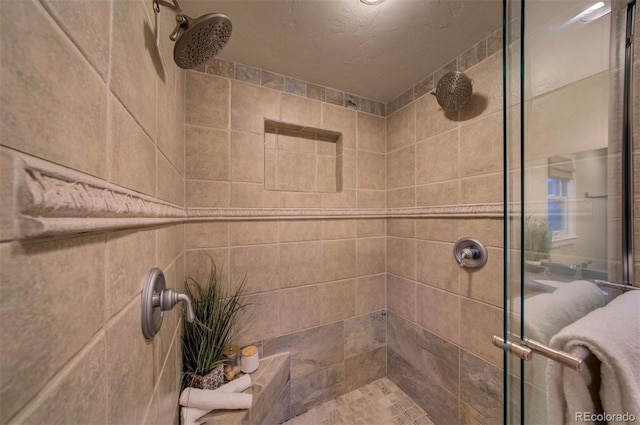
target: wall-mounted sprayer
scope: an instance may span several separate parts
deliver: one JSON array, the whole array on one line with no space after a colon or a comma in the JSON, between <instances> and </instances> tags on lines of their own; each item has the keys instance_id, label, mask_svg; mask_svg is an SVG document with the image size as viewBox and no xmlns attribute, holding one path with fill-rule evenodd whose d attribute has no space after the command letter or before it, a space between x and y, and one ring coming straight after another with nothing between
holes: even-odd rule
<instances>
[{"instance_id":1,"label":"wall-mounted sprayer","mask_svg":"<svg viewBox=\"0 0 640 425\"><path fill-rule=\"evenodd\" d=\"M164 312L172 309L180 301L184 302L186 307L186 322L194 322L195 316L190 299L186 294L179 293L172 289L167 289L164 274L159 268L152 268L149 272L143 288L141 309L142 331L146 339L152 338L159 330L162 324Z\"/></svg>"},{"instance_id":2,"label":"wall-mounted sprayer","mask_svg":"<svg viewBox=\"0 0 640 425\"><path fill-rule=\"evenodd\" d=\"M184 69L192 69L197 67L218 54L229 40L232 30L231 20L225 15L218 13L207 14L195 19L184 14L178 0L171 0L171 3L164 0L153 0L154 11L159 14L161 5L172 9L176 14L177 25L169 38L176 43L174 47L174 59L177 65Z\"/></svg>"}]
</instances>

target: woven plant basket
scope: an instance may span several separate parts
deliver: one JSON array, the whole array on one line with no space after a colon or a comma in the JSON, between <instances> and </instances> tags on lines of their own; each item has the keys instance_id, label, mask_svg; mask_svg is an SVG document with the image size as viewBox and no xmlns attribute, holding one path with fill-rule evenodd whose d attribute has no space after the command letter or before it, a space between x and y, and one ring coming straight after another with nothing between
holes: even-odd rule
<instances>
[{"instance_id":1,"label":"woven plant basket","mask_svg":"<svg viewBox=\"0 0 640 425\"><path fill-rule=\"evenodd\" d=\"M224 366L222 363L206 375L199 375L192 372L186 372L186 386L201 389L212 390L216 389L222 385L224 381Z\"/></svg>"}]
</instances>

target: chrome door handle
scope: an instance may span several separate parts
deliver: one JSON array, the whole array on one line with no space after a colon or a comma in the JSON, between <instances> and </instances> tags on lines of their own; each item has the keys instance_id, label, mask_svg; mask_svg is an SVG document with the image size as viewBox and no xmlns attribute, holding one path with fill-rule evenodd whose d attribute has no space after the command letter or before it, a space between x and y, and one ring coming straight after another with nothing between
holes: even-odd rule
<instances>
[{"instance_id":1,"label":"chrome door handle","mask_svg":"<svg viewBox=\"0 0 640 425\"><path fill-rule=\"evenodd\" d=\"M569 353L551 348L534 340L526 338L522 339L522 345L514 342L505 341L502 337L493 336L492 341L493 345L501 349L508 351L522 359L527 361L532 359L534 353L541 355L549 359L557 362L564 366L577 371L581 370L587 358L592 354L586 347L581 346L573 347Z\"/></svg>"}]
</instances>

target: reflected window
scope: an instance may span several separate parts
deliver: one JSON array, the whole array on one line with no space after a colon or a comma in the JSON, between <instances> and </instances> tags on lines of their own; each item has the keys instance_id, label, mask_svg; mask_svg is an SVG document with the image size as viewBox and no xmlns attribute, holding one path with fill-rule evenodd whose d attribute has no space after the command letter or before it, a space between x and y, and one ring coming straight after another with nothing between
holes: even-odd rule
<instances>
[{"instance_id":1,"label":"reflected window","mask_svg":"<svg viewBox=\"0 0 640 425\"><path fill-rule=\"evenodd\" d=\"M553 233L568 233L568 223L569 219L568 208L571 180L556 178L550 178L547 180L548 210L548 220L549 230Z\"/></svg>"}]
</instances>

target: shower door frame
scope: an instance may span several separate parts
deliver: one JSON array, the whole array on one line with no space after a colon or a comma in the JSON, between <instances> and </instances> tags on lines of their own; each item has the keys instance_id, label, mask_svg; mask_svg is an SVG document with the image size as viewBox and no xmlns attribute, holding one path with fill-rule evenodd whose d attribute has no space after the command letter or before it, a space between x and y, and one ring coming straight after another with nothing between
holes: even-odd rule
<instances>
[{"instance_id":1,"label":"shower door frame","mask_svg":"<svg viewBox=\"0 0 640 425\"><path fill-rule=\"evenodd\" d=\"M514 353L513 347L526 349L524 322L525 244L525 128L526 118L525 73L525 34L526 0L503 0L503 208L504 254L503 281L504 285L503 296L504 317L503 324L503 418L505 424L525 423L525 353L518 357ZM621 70L622 76L622 112L619 123L613 120L608 125L619 127L621 150L620 166L621 174L620 206L622 211L620 231L615 236L613 244L609 242L609 249L620 247L620 260L609 264L609 279L623 285L635 285L634 225L633 142L633 34L636 0L612 0L626 5L626 22L622 46L618 50L624 49L624 65ZM519 297L520 316L517 322L512 320L510 298ZM610 49L616 50L613 41Z\"/></svg>"}]
</instances>

